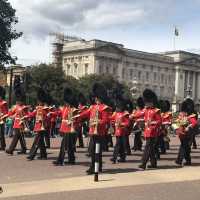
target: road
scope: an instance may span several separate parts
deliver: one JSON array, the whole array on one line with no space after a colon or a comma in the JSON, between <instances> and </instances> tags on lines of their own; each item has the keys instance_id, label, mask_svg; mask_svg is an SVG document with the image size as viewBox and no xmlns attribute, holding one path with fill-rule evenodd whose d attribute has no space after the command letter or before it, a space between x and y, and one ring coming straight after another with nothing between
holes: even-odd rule
<instances>
[{"instance_id":1,"label":"road","mask_svg":"<svg viewBox=\"0 0 200 200\"><path fill-rule=\"evenodd\" d=\"M62 199L110 199L142 199L163 199L161 200L186 199L194 200L199 199L200 192L199 188L200 178L200 149L194 150L192 152L192 157L193 167L178 168L174 162L177 155L179 140L173 137L171 143L171 149L167 155L162 155L158 165L159 166L157 170L152 170L140 171L137 166L140 162L141 156L141 152L132 152L132 155L128 156L126 163L111 164L110 160L112 153L112 149L108 152L104 153L103 162L104 160L104 169L102 174L100 174L100 180L97 184L93 182L93 176L86 176L85 171L89 165L89 158L85 156L87 149L77 149L76 157L77 161L76 165L72 166L67 165L58 167L53 165L51 161L55 160L59 150L60 138L52 139L52 146L54 148L48 150L48 160L41 160L27 161L25 155L19 155L7 156L4 152L0 152L0 184L3 189L3 193L0 194L0 199ZM27 139L28 146L30 147L33 139ZM7 140L8 145L11 140ZM85 144L88 142L85 138Z\"/></svg>"}]
</instances>

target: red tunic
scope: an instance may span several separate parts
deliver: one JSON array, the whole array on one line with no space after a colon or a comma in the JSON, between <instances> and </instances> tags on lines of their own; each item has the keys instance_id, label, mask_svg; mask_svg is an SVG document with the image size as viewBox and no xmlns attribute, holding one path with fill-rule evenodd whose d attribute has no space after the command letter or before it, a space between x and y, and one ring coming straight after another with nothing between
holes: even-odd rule
<instances>
[{"instance_id":1,"label":"red tunic","mask_svg":"<svg viewBox=\"0 0 200 200\"><path fill-rule=\"evenodd\" d=\"M22 122L21 119L27 116L27 106L23 105L20 105L19 104L15 105L8 113L8 116L14 116L14 121L13 128L16 129L23 129L24 127Z\"/></svg>"},{"instance_id":2,"label":"red tunic","mask_svg":"<svg viewBox=\"0 0 200 200\"><path fill-rule=\"evenodd\" d=\"M7 102L3 100L0 100L0 124L3 124L4 122L5 121L1 120L1 118L8 114L8 109Z\"/></svg>"},{"instance_id":3,"label":"red tunic","mask_svg":"<svg viewBox=\"0 0 200 200\"><path fill-rule=\"evenodd\" d=\"M145 124L144 133L144 137L147 138L157 137L159 135L160 127L160 126L162 122L160 112L160 110L156 108L152 107L148 107L144 108L144 118Z\"/></svg>"},{"instance_id":4,"label":"red tunic","mask_svg":"<svg viewBox=\"0 0 200 200\"><path fill-rule=\"evenodd\" d=\"M132 112L134 113L132 113L130 118L136 123L136 125L142 129L144 129L144 119L145 109L137 109Z\"/></svg>"},{"instance_id":5,"label":"red tunic","mask_svg":"<svg viewBox=\"0 0 200 200\"><path fill-rule=\"evenodd\" d=\"M186 136L187 132L186 127L190 127L193 128L197 125L197 121L196 116L195 114L192 114L188 116L187 113L183 112L180 112L178 117L177 119L178 125L179 123L179 127L180 128L176 129L176 133L178 134L179 138L182 138Z\"/></svg>"},{"instance_id":6,"label":"red tunic","mask_svg":"<svg viewBox=\"0 0 200 200\"><path fill-rule=\"evenodd\" d=\"M115 132L115 136L123 136L127 135L127 129L128 129L130 124L129 115L127 112L115 112L111 117L111 121L114 126Z\"/></svg>"},{"instance_id":7,"label":"red tunic","mask_svg":"<svg viewBox=\"0 0 200 200\"><path fill-rule=\"evenodd\" d=\"M73 133L77 128L77 119L72 119L72 118L78 111L79 110L73 107L68 106L64 106L60 111L59 115L62 117L62 120L60 128L60 132L64 134L66 134Z\"/></svg>"},{"instance_id":8,"label":"red tunic","mask_svg":"<svg viewBox=\"0 0 200 200\"><path fill-rule=\"evenodd\" d=\"M89 131L89 135L98 135L103 136L107 134L107 132L110 120L109 119L109 112L110 108L107 105L103 104L96 104L92 105L86 110L81 113L80 113L79 117L83 120L85 119L89 119L90 121L89 127L90 125Z\"/></svg>"},{"instance_id":9,"label":"red tunic","mask_svg":"<svg viewBox=\"0 0 200 200\"><path fill-rule=\"evenodd\" d=\"M172 123L172 113L170 112L166 112L161 114L162 120L162 125L171 125Z\"/></svg>"},{"instance_id":10,"label":"red tunic","mask_svg":"<svg viewBox=\"0 0 200 200\"><path fill-rule=\"evenodd\" d=\"M42 131L46 130L47 126L47 121L48 107L40 105L38 106L37 106L35 110L31 113L30 112L29 117L35 117L35 124L34 129L33 131L37 133L41 131Z\"/></svg>"}]
</instances>

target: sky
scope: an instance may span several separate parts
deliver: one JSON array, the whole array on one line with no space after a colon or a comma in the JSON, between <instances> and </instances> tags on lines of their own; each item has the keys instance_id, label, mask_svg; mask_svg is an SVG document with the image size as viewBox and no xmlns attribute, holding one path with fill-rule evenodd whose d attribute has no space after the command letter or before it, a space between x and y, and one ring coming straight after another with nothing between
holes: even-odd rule
<instances>
[{"instance_id":1,"label":"sky","mask_svg":"<svg viewBox=\"0 0 200 200\"><path fill-rule=\"evenodd\" d=\"M12 54L18 57L18 62L26 65L43 62L51 62L51 49L49 33L54 32L61 32L67 35L74 35L88 40L93 39L99 39L124 44L125 47L137 50L151 52L160 52L174 50L173 42L174 36L174 28L176 25L179 31L179 35L176 39L176 49L187 50L194 52L200 52L200 0L8 0L15 9L19 22L16 26L16 29L23 32L23 37L14 42L11 50Z\"/></svg>"}]
</instances>

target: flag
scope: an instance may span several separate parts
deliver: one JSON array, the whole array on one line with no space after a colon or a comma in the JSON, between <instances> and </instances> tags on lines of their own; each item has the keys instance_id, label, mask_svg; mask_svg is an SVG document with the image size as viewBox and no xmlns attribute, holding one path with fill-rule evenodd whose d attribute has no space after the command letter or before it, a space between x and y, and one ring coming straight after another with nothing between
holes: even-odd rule
<instances>
[{"instance_id":1,"label":"flag","mask_svg":"<svg viewBox=\"0 0 200 200\"><path fill-rule=\"evenodd\" d=\"M179 36L179 29L178 31L177 27L175 27L175 33L174 31L175 35L175 36Z\"/></svg>"}]
</instances>

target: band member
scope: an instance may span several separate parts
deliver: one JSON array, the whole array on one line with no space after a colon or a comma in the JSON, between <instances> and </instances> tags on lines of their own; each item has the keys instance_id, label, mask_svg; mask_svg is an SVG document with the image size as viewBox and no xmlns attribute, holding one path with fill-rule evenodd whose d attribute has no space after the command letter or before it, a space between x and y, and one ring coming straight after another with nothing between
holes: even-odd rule
<instances>
[{"instance_id":1,"label":"band member","mask_svg":"<svg viewBox=\"0 0 200 200\"><path fill-rule=\"evenodd\" d=\"M89 131L90 139L91 163L90 168L86 171L89 175L94 173L95 161L95 151L96 143L100 144L99 165L99 170L101 173L102 169L102 148L105 136L107 132L107 128L109 123L109 112L110 108L106 105L104 103L106 100L107 96L106 91L103 85L96 83L93 86L93 96L95 99L95 104L91 105L88 109L76 116L84 120L85 119L89 119L90 121L90 127Z\"/></svg>"},{"instance_id":2,"label":"band member","mask_svg":"<svg viewBox=\"0 0 200 200\"><path fill-rule=\"evenodd\" d=\"M5 96L5 90L4 88L0 86L0 150L5 150L6 146L5 137L5 132L4 128L5 126L5 122L4 120L8 113L8 111L7 102L4 100Z\"/></svg>"},{"instance_id":3,"label":"band member","mask_svg":"<svg viewBox=\"0 0 200 200\"><path fill-rule=\"evenodd\" d=\"M64 97L65 105L61 108L59 113L57 114L62 117L62 120L60 130L61 135L63 136L60 149L59 155L56 161L53 162L53 164L58 165L64 165L65 152L67 151L68 155L68 164L75 164L75 147L76 137L76 133L77 119L73 119L73 116L78 114L78 110L76 107L76 101L75 96L70 88L65 88L64 93Z\"/></svg>"},{"instance_id":4,"label":"band member","mask_svg":"<svg viewBox=\"0 0 200 200\"><path fill-rule=\"evenodd\" d=\"M142 158L142 164L138 166L140 167L138 168L145 169L146 169L146 165L149 159L150 159L150 161L151 165L148 165L148 168L156 168L157 166L157 162L155 152L155 147L158 134L158 129L161 124L161 119L160 110L155 107L156 101L157 103L157 98L156 94L152 91L148 89L145 89L143 93L143 98L145 103L144 114L145 127L144 128L144 137L146 141L146 142Z\"/></svg>"},{"instance_id":5,"label":"band member","mask_svg":"<svg viewBox=\"0 0 200 200\"><path fill-rule=\"evenodd\" d=\"M7 154L11 154L12 155L17 145L18 141L20 141L21 147L21 151L18 152L18 154L26 154L26 144L24 136L25 130L27 127L26 120L25 122L28 112L28 106L25 106L24 103L25 99L25 95L21 89L17 89L19 90L15 90L16 101L16 105L9 111L8 116L14 118L14 122L13 126L14 132L14 136L9 147L6 151Z\"/></svg>"},{"instance_id":6,"label":"band member","mask_svg":"<svg viewBox=\"0 0 200 200\"><path fill-rule=\"evenodd\" d=\"M125 130L129 128L130 121L129 118L129 113L126 111L124 99L122 97L118 97L116 103L116 110L111 117L111 121L113 126L114 126L114 134L116 137L116 143L114 148L113 157L111 160L115 165L118 155L120 155L120 160L119 158L118 162L125 162L126 160L126 144L127 146L126 140L127 130Z\"/></svg>"},{"instance_id":7,"label":"band member","mask_svg":"<svg viewBox=\"0 0 200 200\"><path fill-rule=\"evenodd\" d=\"M178 127L176 130L180 140L180 146L178 156L176 161L174 162L182 167L183 158L184 159L187 161L183 164L186 165L191 165L191 155L190 157L191 149L191 139L193 136L193 131L197 124L196 115L193 113L192 112L194 111L192 107L191 109L191 101L186 99L182 104L181 107L181 111L176 121L178 126Z\"/></svg>"},{"instance_id":8,"label":"band member","mask_svg":"<svg viewBox=\"0 0 200 200\"><path fill-rule=\"evenodd\" d=\"M83 135L84 121L83 123L80 119L77 123L77 128L76 133L77 131L77 136L76 140L80 141L79 142L79 146L77 147L84 148ZM84 95L81 92L78 96L77 102L78 101L79 103L78 108L80 112L82 112L87 109L86 103L86 99Z\"/></svg>"},{"instance_id":9,"label":"band member","mask_svg":"<svg viewBox=\"0 0 200 200\"><path fill-rule=\"evenodd\" d=\"M137 100L137 105L136 109L135 109L130 117L133 119L134 123L133 128L133 132L135 133L134 142L133 150L135 151L140 150L138 151L142 151L142 132L144 129L144 102L142 97L139 97Z\"/></svg>"},{"instance_id":10,"label":"band member","mask_svg":"<svg viewBox=\"0 0 200 200\"><path fill-rule=\"evenodd\" d=\"M169 101L163 101L163 110L162 108L163 112L161 114L162 119L161 134L163 139L161 144L160 145L161 149L161 153L165 154L167 149L169 149L169 141L170 143L169 133L172 122L172 113L168 110L170 110L170 105Z\"/></svg>"},{"instance_id":11,"label":"band member","mask_svg":"<svg viewBox=\"0 0 200 200\"><path fill-rule=\"evenodd\" d=\"M45 137L47 126L46 119L47 121L48 108L45 104L47 101L48 96L46 92L42 89L39 89L37 94L38 104L38 105L35 110L31 113L29 113L29 117L31 118L35 118L35 122L34 129L35 136L33 144L29 153L29 156L26 158L29 160L33 160L35 157L37 153L38 147L40 150L40 157L37 158L40 159L47 159L47 155L45 143Z\"/></svg>"}]
</instances>

